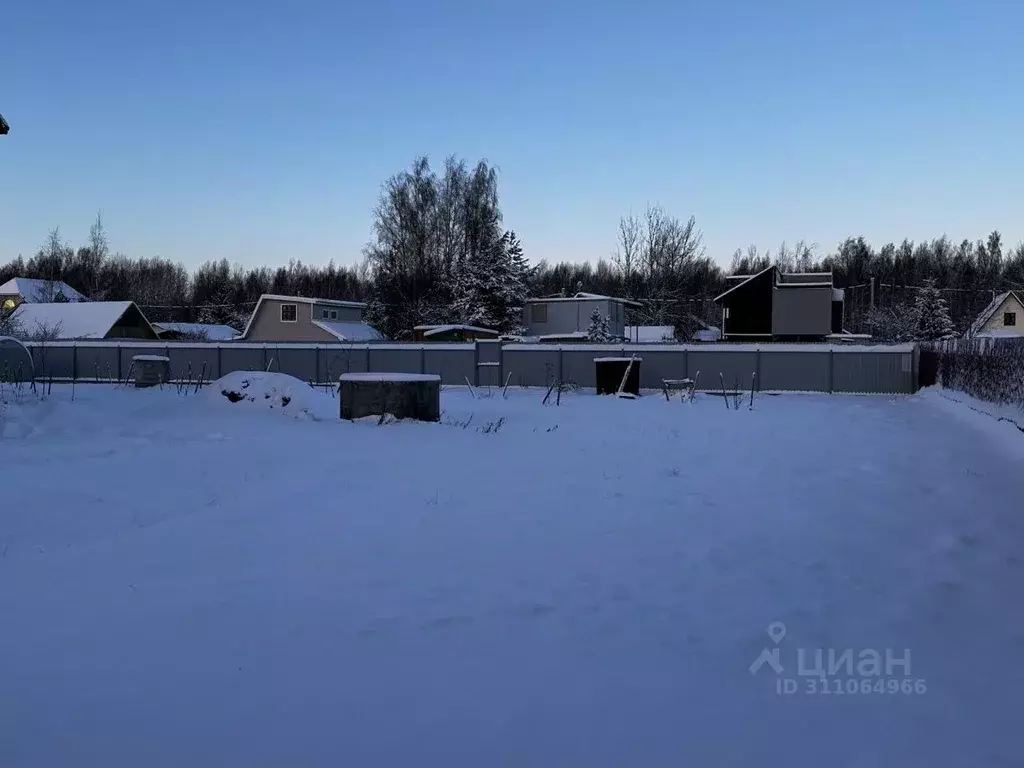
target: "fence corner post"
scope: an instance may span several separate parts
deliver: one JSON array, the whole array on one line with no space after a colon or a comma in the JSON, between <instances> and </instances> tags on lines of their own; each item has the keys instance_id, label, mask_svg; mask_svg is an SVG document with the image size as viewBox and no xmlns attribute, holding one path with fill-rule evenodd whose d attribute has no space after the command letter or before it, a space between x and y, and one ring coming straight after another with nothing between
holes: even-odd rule
<instances>
[{"instance_id":1,"label":"fence corner post","mask_svg":"<svg viewBox=\"0 0 1024 768\"><path fill-rule=\"evenodd\" d=\"M828 375L828 394L834 394L834 347L829 344L828 356L829 354Z\"/></svg>"},{"instance_id":2,"label":"fence corner post","mask_svg":"<svg viewBox=\"0 0 1024 768\"><path fill-rule=\"evenodd\" d=\"M425 375L426 371L426 346L421 344L420 351L420 373Z\"/></svg>"}]
</instances>

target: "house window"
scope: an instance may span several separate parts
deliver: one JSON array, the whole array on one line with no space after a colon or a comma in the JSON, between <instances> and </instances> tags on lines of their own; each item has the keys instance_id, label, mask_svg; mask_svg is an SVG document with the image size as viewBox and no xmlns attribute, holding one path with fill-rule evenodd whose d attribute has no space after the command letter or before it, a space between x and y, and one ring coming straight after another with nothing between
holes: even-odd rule
<instances>
[{"instance_id":1,"label":"house window","mask_svg":"<svg viewBox=\"0 0 1024 768\"><path fill-rule=\"evenodd\" d=\"M330 319L333 320L337 320L338 318L338 311L336 310L331 310L330 313Z\"/></svg>"},{"instance_id":2,"label":"house window","mask_svg":"<svg viewBox=\"0 0 1024 768\"><path fill-rule=\"evenodd\" d=\"M1003 325L1006 326L1016 326L1016 312L1005 312L1004 314Z\"/></svg>"},{"instance_id":3,"label":"house window","mask_svg":"<svg viewBox=\"0 0 1024 768\"><path fill-rule=\"evenodd\" d=\"M281 322L297 322L297 304L282 304L280 307L280 316Z\"/></svg>"},{"instance_id":4,"label":"house window","mask_svg":"<svg viewBox=\"0 0 1024 768\"><path fill-rule=\"evenodd\" d=\"M329 319L329 311L326 309L322 309L321 312L321 318L324 319Z\"/></svg>"},{"instance_id":5,"label":"house window","mask_svg":"<svg viewBox=\"0 0 1024 768\"><path fill-rule=\"evenodd\" d=\"M544 303L538 303L533 305L532 316L533 323L547 323L547 305Z\"/></svg>"}]
</instances>

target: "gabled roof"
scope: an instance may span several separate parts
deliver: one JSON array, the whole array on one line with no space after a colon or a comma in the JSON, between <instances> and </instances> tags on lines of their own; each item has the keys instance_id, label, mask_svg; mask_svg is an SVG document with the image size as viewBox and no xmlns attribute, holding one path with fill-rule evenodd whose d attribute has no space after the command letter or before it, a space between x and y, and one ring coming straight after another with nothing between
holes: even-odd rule
<instances>
[{"instance_id":1,"label":"gabled roof","mask_svg":"<svg viewBox=\"0 0 1024 768\"><path fill-rule=\"evenodd\" d=\"M975 336L982 331L985 325L998 311L1011 296L1020 303L1024 303L1016 292L1012 291L1008 291L996 296L984 310L979 314L970 327L968 331L968 336Z\"/></svg>"},{"instance_id":2,"label":"gabled roof","mask_svg":"<svg viewBox=\"0 0 1024 768\"><path fill-rule=\"evenodd\" d=\"M11 315L27 334L32 334L44 328L55 332L58 339L103 339L129 309L134 307L140 313L156 337L157 334L134 303L130 301L104 302L26 303L19 305Z\"/></svg>"},{"instance_id":3,"label":"gabled roof","mask_svg":"<svg viewBox=\"0 0 1024 768\"><path fill-rule=\"evenodd\" d=\"M0 285L0 295L18 294L25 303L39 303L52 302L54 297L59 293L72 302L86 302L88 298L63 281L51 281L16 277Z\"/></svg>"},{"instance_id":4,"label":"gabled roof","mask_svg":"<svg viewBox=\"0 0 1024 768\"><path fill-rule=\"evenodd\" d=\"M366 303L360 302L320 299L308 297L278 295L274 294L263 294L258 301L241 335L242 338L247 338L253 322L258 315L264 301L278 301L288 303L314 304L339 307L345 307L365 309Z\"/></svg>"},{"instance_id":5,"label":"gabled roof","mask_svg":"<svg viewBox=\"0 0 1024 768\"><path fill-rule=\"evenodd\" d=\"M366 302L349 301L296 296L291 296L268 294L262 294L259 301L268 300L272 300L292 303L319 304L330 306L345 307L366 308Z\"/></svg>"},{"instance_id":6,"label":"gabled roof","mask_svg":"<svg viewBox=\"0 0 1024 768\"><path fill-rule=\"evenodd\" d=\"M748 277L744 280L738 283L723 293L716 297L712 300L716 303L728 295L761 276L773 270L778 271L774 265L766 268Z\"/></svg>"},{"instance_id":7,"label":"gabled roof","mask_svg":"<svg viewBox=\"0 0 1024 768\"><path fill-rule=\"evenodd\" d=\"M238 335L238 331L228 325L218 324L163 322L152 323L153 327L158 330L169 331L188 334L205 334L210 341L228 341L233 339Z\"/></svg>"},{"instance_id":8,"label":"gabled roof","mask_svg":"<svg viewBox=\"0 0 1024 768\"><path fill-rule=\"evenodd\" d=\"M312 324L326 331L341 341L359 342L364 341L379 341L384 340L383 335L369 324L362 322L313 319Z\"/></svg>"}]
</instances>

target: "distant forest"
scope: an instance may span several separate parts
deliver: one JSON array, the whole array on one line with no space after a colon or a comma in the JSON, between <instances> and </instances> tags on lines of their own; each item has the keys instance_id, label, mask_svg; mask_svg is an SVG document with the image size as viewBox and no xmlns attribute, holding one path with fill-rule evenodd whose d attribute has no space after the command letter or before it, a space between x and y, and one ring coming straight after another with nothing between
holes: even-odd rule
<instances>
[{"instance_id":1,"label":"distant forest","mask_svg":"<svg viewBox=\"0 0 1024 768\"><path fill-rule=\"evenodd\" d=\"M785 271L833 271L835 286L846 289L846 330L900 341L919 291L938 287L956 332L962 332L999 291L1024 288L1024 242L1007 249L998 230L979 240L954 243L944 236L925 242L902 241L875 248L862 237L851 237L826 254L803 242L760 252L755 245L735 251L725 271L708 255L695 219L679 218L657 206L621 219L607 255L592 263L529 263L529 240L506 226L499 203L497 170L482 160L473 166L452 157L436 172L424 157L386 181L373 214L373 233L356 266L315 265L294 261L278 266L245 267L211 259L192 271L170 260L111 252L104 224L98 215L84 242L76 247L65 240L59 228L53 229L35 254L0 266L0 283L15 276L63 281L95 300L134 300L153 321L220 322L242 328L261 293L367 301L369 320L392 338L400 338L418 323L472 322L514 332L525 297L570 294L580 290L637 299L645 305L626 319L632 324L673 325L686 335L702 325L720 325L720 314L712 299L726 289L726 274L753 273L774 263Z\"/></svg>"}]
</instances>

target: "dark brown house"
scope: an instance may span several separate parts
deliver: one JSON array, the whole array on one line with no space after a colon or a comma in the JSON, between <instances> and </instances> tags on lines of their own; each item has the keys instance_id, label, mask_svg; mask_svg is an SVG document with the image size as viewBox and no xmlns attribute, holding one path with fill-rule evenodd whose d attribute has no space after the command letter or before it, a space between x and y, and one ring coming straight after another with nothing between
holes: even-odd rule
<instances>
[{"instance_id":1,"label":"dark brown house","mask_svg":"<svg viewBox=\"0 0 1024 768\"><path fill-rule=\"evenodd\" d=\"M734 341L820 341L832 334L843 333L843 291L834 287L832 273L784 273L774 266L752 275L737 275L726 278L735 284L714 300L722 307L722 339Z\"/></svg>"}]
</instances>

